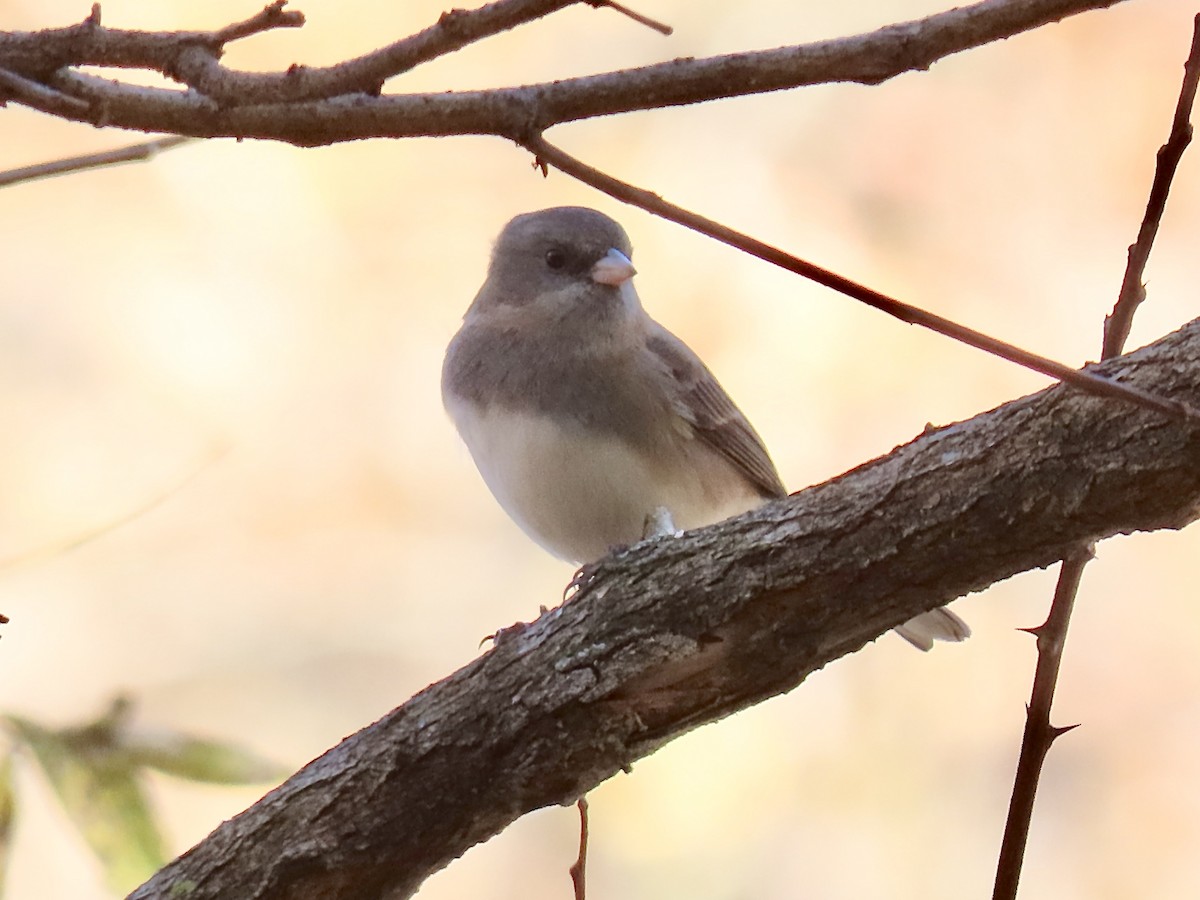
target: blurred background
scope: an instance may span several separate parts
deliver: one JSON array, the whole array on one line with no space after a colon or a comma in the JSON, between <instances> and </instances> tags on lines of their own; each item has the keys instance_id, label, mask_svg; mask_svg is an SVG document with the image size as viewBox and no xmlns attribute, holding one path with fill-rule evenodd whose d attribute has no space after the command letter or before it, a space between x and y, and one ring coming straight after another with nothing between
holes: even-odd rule
<instances>
[{"instance_id":1,"label":"blurred background","mask_svg":"<svg viewBox=\"0 0 1200 900\"><path fill-rule=\"evenodd\" d=\"M791 490L827 479L916 435L1044 387L1045 379L885 317L554 174L543 180L524 152L497 138L362 142L315 150L229 139L186 146L150 162L11 187L0 198L0 547L0 710L59 727L93 719L120 690L136 698L136 722L240 743L294 769L479 654L480 637L555 602L571 571L528 541L493 502L440 407L441 354L483 277L492 237L512 214L559 204L590 204L620 219L632 237L646 307L704 356L765 438ZM1072 365L1095 359L1178 92L1192 24L1188 4L1129 2L958 56L876 87L830 86L582 123L554 130L550 138L606 171L901 298ZM960 898L989 896L1034 661L1034 641L1014 629L1043 621L1055 573L1033 572L956 603L976 636L922 656L891 635L816 674L796 691L680 739L593 792L589 885L595 898ZM1200 682L1194 576L1200 529L1108 540L1085 576L1064 662L1055 723L1084 723L1052 750L1036 806L1022 898L1195 897L1200 891ZM387 85L392 92L500 86L851 34L946 9L934 0L726 4L639 0L635 7L676 27L667 39L612 12L580 6L423 67ZM527 817L427 882L421 898L568 898L578 829L574 810L548 809ZM306 27L262 35L230 47L230 66L265 70L348 59L436 21L441 3L306 2ZM107 898L100 870L33 765L21 765L15 854L7 898ZM1200 148L1185 157L1148 270L1149 299L1136 318L1131 349L1195 317ZM122 145L142 137L59 122L13 105L0 112L0 169ZM257 799L265 788L207 788L157 777L152 797L178 853ZM260 3L106 0L105 24L142 29L215 28L252 14ZM78 0L0 0L0 28L31 29L75 23L88 11ZM121 522L73 550L73 539Z\"/></svg>"}]
</instances>

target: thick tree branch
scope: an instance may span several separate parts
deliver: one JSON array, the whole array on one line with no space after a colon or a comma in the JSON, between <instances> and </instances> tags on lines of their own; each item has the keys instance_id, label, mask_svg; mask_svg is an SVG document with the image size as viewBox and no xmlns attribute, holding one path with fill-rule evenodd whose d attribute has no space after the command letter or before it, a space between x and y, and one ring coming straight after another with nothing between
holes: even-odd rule
<instances>
[{"instance_id":1,"label":"thick tree branch","mask_svg":"<svg viewBox=\"0 0 1200 900\"><path fill-rule=\"evenodd\" d=\"M1111 6L1121 0L990 0L853 37L702 59L681 59L642 68L526 86L479 91L374 96L383 80L423 61L566 5L562 0L504 0L470 12L446 14L434 27L373 54L327 69L291 68L288 72L265 75L234 72L219 65L212 32L161 34L111 30L89 23L55 31L0 34L0 69L87 103L86 111L25 91L11 99L62 118L129 129L207 137L254 137L310 146L375 137L489 134L521 139L561 123L637 110L688 104L830 82L879 83L904 72L925 69L946 56L1017 34L1086 10ZM140 87L76 72L79 65L126 66L156 70L189 84L189 91Z\"/></svg>"},{"instance_id":2,"label":"thick tree branch","mask_svg":"<svg viewBox=\"0 0 1200 900\"><path fill-rule=\"evenodd\" d=\"M529 810L569 802L674 737L799 684L810 673L911 617L1024 570L1050 565L1084 542L1131 531L1181 527L1200 515L1200 429L1191 424L1056 387L922 437L839 478L714 527L642 543L603 562L584 592L315 761L134 892L132 898L299 898L408 896L433 872ZM1200 319L1152 346L1099 367L1104 373L1165 396L1200 401Z\"/></svg>"}]
</instances>

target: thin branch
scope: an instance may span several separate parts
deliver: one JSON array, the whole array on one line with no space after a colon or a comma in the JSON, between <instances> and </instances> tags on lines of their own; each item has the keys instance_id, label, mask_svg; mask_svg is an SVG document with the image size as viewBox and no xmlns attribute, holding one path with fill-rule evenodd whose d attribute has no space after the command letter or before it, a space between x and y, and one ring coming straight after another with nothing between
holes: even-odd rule
<instances>
[{"instance_id":1,"label":"thin branch","mask_svg":"<svg viewBox=\"0 0 1200 900\"><path fill-rule=\"evenodd\" d=\"M69 95L12 71L0 67L0 107L10 100L65 118L73 119L90 115L92 107L89 102Z\"/></svg>"},{"instance_id":2,"label":"thin branch","mask_svg":"<svg viewBox=\"0 0 1200 900\"><path fill-rule=\"evenodd\" d=\"M193 55L170 68L168 74L224 106L237 106L319 100L356 93L379 94L385 82L422 64L457 51L471 44L543 17L582 0L500 0L475 10L452 9L442 13L435 24L417 33L359 57L327 67L292 66L283 73L265 73L230 70L213 58Z\"/></svg>"},{"instance_id":3,"label":"thin branch","mask_svg":"<svg viewBox=\"0 0 1200 900\"><path fill-rule=\"evenodd\" d=\"M175 135L95 153L66 158L0 172L0 188L20 183L95 168L104 167L127 162L152 160L160 152L195 141L191 138Z\"/></svg>"},{"instance_id":4,"label":"thin branch","mask_svg":"<svg viewBox=\"0 0 1200 900\"><path fill-rule=\"evenodd\" d=\"M1031 700L1027 708L1025 729L994 883L993 900L1014 900L1022 868L1035 798L1045 757L1053 741L1067 730L1050 726L1050 713L1069 621L1082 575L1087 563L1094 557L1094 546L1089 544L1063 560L1049 614L1043 626L1028 630L1037 637L1038 656Z\"/></svg>"},{"instance_id":5,"label":"thin branch","mask_svg":"<svg viewBox=\"0 0 1200 900\"><path fill-rule=\"evenodd\" d=\"M36 32L0 33L0 64L48 77L60 69L85 65L147 69L182 82L225 107L322 99L360 92L376 93L386 80L467 45L537 19L583 0L501 0L471 11L455 9L443 13L434 25L365 55L326 67L292 66L283 72L269 73L239 71L224 67L218 60L223 44L269 27L296 27L304 23L300 12L272 12L274 5L248 20L211 31L148 32L100 27L98 18L91 17L78 25Z\"/></svg>"},{"instance_id":6,"label":"thin branch","mask_svg":"<svg viewBox=\"0 0 1200 900\"><path fill-rule=\"evenodd\" d=\"M213 42L220 46L277 28L300 27L305 24L305 16L301 11L285 11L288 0L276 0L255 15L242 22L231 24L213 33Z\"/></svg>"},{"instance_id":7,"label":"thin branch","mask_svg":"<svg viewBox=\"0 0 1200 900\"><path fill-rule=\"evenodd\" d=\"M371 96L383 81L404 68L563 7L569 0L502 0L472 11L445 14L435 26L378 52L322 71L295 65L284 73L237 73L220 66L211 53L195 51L211 44L211 32L158 34L83 26L36 33L0 34L0 65L86 101L94 108L88 113L45 108L33 97L21 97L21 103L67 118L92 123L102 109L106 125L142 131L279 140L306 147L374 137L492 134L520 140L560 123L632 111L696 103L830 82L879 83L905 72L926 70L939 59L1088 10L1110 6L1122 0L989 0L856 36L768 50L696 59L681 59L635 69L511 88L477 91ZM81 65L146 67L186 81L192 92L148 88L88 76L73 69ZM210 102L198 103L192 93L202 93Z\"/></svg>"},{"instance_id":8,"label":"thin branch","mask_svg":"<svg viewBox=\"0 0 1200 900\"><path fill-rule=\"evenodd\" d=\"M589 838L589 818L588 803L586 797L580 797L576 804L580 820L580 836L578 857L569 870L573 886L574 900L586 900L586 874L587 854Z\"/></svg>"},{"instance_id":9,"label":"thin branch","mask_svg":"<svg viewBox=\"0 0 1200 900\"><path fill-rule=\"evenodd\" d=\"M588 4L594 7L608 7L643 25L652 29L665 36L670 36L675 31L672 27L640 13L614 0L585 0Z\"/></svg>"},{"instance_id":10,"label":"thin branch","mask_svg":"<svg viewBox=\"0 0 1200 900\"><path fill-rule=\"evenodd\" d=\"M432 873L531 809L574 802L601 782L686 731L793 688L809 674L913 616L1025 569L1053 564L1084 541L1153 528L1181 527L1200 513L1200 428L1055 387L930 434L831 481L714 526L646 541L601 561L587 590L319 758L133 892L135 900L186 895L192 900L253 896L258 900L407 897ZM1167 396L1200 400L1200 327L1199 320L1174 335L1101 366L1106 373Z\"/></svg>"},{"instance_id":11,"label":"thin branch","mask_svg":"<svg viewBox=\"0 0 1200 900\"><path fill-rule=\"evenodd\" d=\"M1036 794L1046 756L1054 740L1070 728L1056 728L1050 724L1050 714L1071 615L1084 568L1094 556L1094 545L1086 544L1064 558L1046 623L1031 631L1037 638L1038 658L994 885L993 900L1015 900L1017 892ZM1126 269L1114 311L1105 321L1103 359L1112 359L1122 354L1136 309L1146 297L1142 278L1161 220L1175 171L1191 138L1190 116L1200 79L1200 15L1195 16L1192 41L1169 137L1158 153L1156 168L1144 217L1136 241L1129 249Z\"/></svg>"},{"instance_id":12,"label":"thin branch","mask_svg":"<svg viewBox=\"0 0 1200 900\"><path fill-rule=\"evenodd\" d=\"M145 516L183 491L206 470L220 460L228 451L228 447L220 445L214 447L192 468L184 473L176 482L165 487L136 506L105 522L66 539L41 547L0 558L0 573L67 554L111 533Z\"/></svg>"},{"instance_id":13,"label":"thin branch","mask_svg":"<svg viewBox=\"0 0 1200 900\"><path fill-rule=\"evenodd\" d=\"M1193 38L1189 55L1184 67L1184 76L1168 139L1158 151L1155 172L1145 212L1136 241L1129 247L1127 264L1118 300L1111 315L1105 319L1103 358L1119 355L1128 337L1134 313L1145 297L1144 272L1164 211L1170 187L1179 163L1192 137L1190 117L1200 79L1200 14L1194 20Z\"/></svg>"},{"instance_id":14,"label":"thin branch","mask_svg":"<svg viewBox=\"0 0 1200 900\"><path fill-rule=\"evenodd\" d=\"M1030 352L888 296L814 264L664 200L656 194L621 181L584 163L539 136L521 141L524 147L534 154L538 163L548 164L610 196L686 227L857 300L909 324L917 325L1068 384L1092 394L1118 399L1171 416L1200 422L1200 409L1181 402L1151 395L1125 384L1117 383L1086 369L1076 369Z\"/></svg>"}]
</instances>

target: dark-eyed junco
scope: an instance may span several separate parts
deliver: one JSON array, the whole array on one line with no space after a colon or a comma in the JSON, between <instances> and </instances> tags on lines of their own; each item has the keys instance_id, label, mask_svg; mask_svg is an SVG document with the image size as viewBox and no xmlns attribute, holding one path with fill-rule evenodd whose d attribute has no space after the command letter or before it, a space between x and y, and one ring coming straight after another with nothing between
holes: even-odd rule
<instances>
[{"instance_id":1,"label":"dark-eyed junco","mask_svg":"<svg viewBox=\"0 0 1200 900\"><path fill-rule=\"evenodd\" d=\"M787 494L760 437L694 351L646 314L632 284L631 244L621 225L595 210L564 206L518 216L504 227L495 245L487 277L448 348L442 374L443 402L490 490L508 514L535 541L561 559L589 564L616 547L640 540L648 517L665 510L676 527L686 529L711 524ZM914 618L896 630L913 645L928 650L934 639L960 641L970 634L965 622L941 608Z\"/></svg>"}]
</instances>

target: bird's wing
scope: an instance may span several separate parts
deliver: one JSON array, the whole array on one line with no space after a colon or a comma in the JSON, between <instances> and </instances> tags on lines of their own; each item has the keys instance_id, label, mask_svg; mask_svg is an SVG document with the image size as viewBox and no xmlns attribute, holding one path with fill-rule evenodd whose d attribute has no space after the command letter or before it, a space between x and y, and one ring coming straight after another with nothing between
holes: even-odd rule
<instances>
[{"instance_id":1,"label":"bird's wing","mask_svg":"<svg viewBox=\"0 0 1200 900\"><path fill-rule=\"evenodd\" d=\"M697 438L708 444L732 464L766 498L784 497L786 491L761 439L752 426L701 360L685 343L660 326L651 331L646 346L661 362L667 375L671 378L676 409L692 427Z\"/></svg>"}]
</instances>

